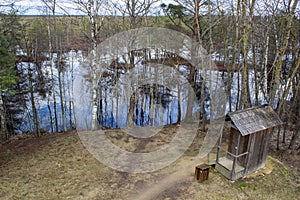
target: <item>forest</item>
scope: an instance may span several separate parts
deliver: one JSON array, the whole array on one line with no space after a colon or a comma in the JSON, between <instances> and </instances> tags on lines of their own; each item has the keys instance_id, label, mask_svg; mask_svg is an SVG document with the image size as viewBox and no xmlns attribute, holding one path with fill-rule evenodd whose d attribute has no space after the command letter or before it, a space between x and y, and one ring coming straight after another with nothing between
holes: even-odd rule
<instances>
[{"instance_id":1,"label":"forest","mask_svg":"<svg viewBox=\"0 0 300 200\"><path fill-rule=\"evenodd\" d=\"M39 137L45 133L66 132L77 127L74 109L74 95L79 89L74 83L80 67L89 54L108 38L123 31L145 27L160 27L184 33L203 47L216 66L224 85L227 97L227 112L265 104L269 104L273 107L284 123L276 132L278 149L280 143L288 143L287 148L295 151L299 150L300 122L300 80L300 9L298 0L270 1L243 0L231 1L204 1L174 0L171 4L155 0L130 0L108 2L104 0L72 1L84 15L69 15L67 10L62 9L58 1L40 0L43 4L41 16L22 16L12 3L1 3L0 40L1 44L0 71L1 94L0 105L1 127L1 139L3 143L16 134L33 134ZM145 49L131 50L126 57L116 59L110 63L97 81L87 75L86 79L92 84L100 86L93 92L93 119L92 128L112 129L125 127L131 123L140 126L156 126L181 123L189 109L200 109L197 117L204 124L209 120L210 96L207 87L205 74L179 55L165 49ZM137 86L134 93L129 97L130 105L125 108L121 107L122 97L112 95L117 81L137 65L145 66L138 73L145 74L152 70L146 65L152 62L164 64L178 70L192 87L196 95L195 104L184 100L184 92L177 87L171 89L160 84L145 84ZM154 109L157 104L161 105L162 109Z\"/></svg>"}]
</instances>

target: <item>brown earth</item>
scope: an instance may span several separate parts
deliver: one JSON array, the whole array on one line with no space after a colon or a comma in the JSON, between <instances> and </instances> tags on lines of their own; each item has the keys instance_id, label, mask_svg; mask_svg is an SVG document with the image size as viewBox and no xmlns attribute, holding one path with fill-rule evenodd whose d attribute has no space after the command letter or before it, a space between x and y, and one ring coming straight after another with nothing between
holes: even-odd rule
<instances>
[{"instance_id":1,"label":"brown earth","mask_svg":"<svg viewBox=\"0 0 300 200\"><path fill-rule=\"evenodd\" d=\"M152 173L138 174L133 174L118 172L107 167L93 157L83 146L76 132L63 133L45 135L40 138L30 137L23 137L17 138L0 147L0 199L127 199L157 199L161 200L180 199L278 199L299 199L300 189L299 168L293 166L299 164L299 155L289 153L290 157L272 150L273 146L271 144L271 153L275 158L268 157L267 168L253 176L247 177L234 182L228 180L212 168L209 175L209 180L202 183L197 182L194 177L194 167L201 162L195 157L204 134L199 133L191 148L179 160L167 167ZM173 128L168 131L161 133L151 140L136 141L129 137L117 132L107 132L113 142L133 151L148 151L163 143L169 141ZM285 158L280 161L276 159L281 157Z\"/></svg>"}]
</instances>

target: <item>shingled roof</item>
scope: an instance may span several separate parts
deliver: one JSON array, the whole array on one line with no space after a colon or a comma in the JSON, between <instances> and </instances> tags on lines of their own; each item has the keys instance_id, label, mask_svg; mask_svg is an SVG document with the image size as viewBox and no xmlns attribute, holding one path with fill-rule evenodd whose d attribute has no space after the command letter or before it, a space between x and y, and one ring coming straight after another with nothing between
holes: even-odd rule
<instances>
[{"instance_id":1,"label":"shingled roof","mask_svg":"<svg viewBox=\"0 0 300 200\"><path fill-rule=\"evenodd\" d=\"M231 120L232 121L234 126L238 129L243 136L247 135L264 130L280 125L282 122L279 117L273 109L269 106L263 106L259 107L254 107L234 112L227 115Z\"/></svg>"}]
</instances>

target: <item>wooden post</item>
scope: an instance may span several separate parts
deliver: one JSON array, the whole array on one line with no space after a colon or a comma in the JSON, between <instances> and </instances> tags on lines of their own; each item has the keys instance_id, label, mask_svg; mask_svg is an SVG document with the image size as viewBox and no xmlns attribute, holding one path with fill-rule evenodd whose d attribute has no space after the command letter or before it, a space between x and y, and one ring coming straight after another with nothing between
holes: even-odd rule
<instances>
[{"instance_id":1,"label":"wooden post","mask_svg":"<svg viewBox=\"0 0 300 200\"><path fill-rule=\"evenodd\" d=\"M219 158L220 154L219 156L220 152L221 145L222 141L223 133L222 131L221 133L218 140L217 154L216 157L216 163L220 162L219 161Z\"/></svg>"},{"instance_id":2,"label":"wooden post","mask_svg":"<svg viewBox=\"0 0 300 200\"><path fill-rule=\"evenodd\" d=\"M231 180L233 180L233 178L236 174L235 172L237 159L238 155L239 148L240 144L240 140L241 136L239 133L238 137L237 146L235 148L235 154L232 167L231 176Z\"/></svg>"},{"instance_id":3,"label":"wooden post","mask_svg":"<svg viewBox=\"0 0 300 200\"><path fill-rule=\"evenodd\" d=\"M244 175L248 173L248 171L250 159L252 152L250 152L251 150L252 140L253 138L252 133L249 137L248 145L247 149L248 155L247 153L246 163L244 171Z\"/></svg>"},{"instance_id":4,"label":"wooden post","mask_svg":"<svg viewBox=\"0 0 300 200\"><path fill-rule=\"evenodd\" d=\"M199 180L199 182L204 182L202 181L208 180L209 174L209 172L210 166L206 164L202 164L195 167L195 176L196 180Z\"/></svg>"}]
</instances>

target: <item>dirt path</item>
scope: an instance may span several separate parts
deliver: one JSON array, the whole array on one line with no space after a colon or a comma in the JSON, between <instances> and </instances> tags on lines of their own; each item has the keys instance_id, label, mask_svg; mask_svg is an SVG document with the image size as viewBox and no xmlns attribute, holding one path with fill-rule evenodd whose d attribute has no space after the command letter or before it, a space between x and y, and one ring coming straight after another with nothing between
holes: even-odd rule
<instances>
[{"instance_id":1,"label":"dirt path","mask_svg":"<svg viewBox=\"0 0 300 200\"><path fill-rule=\"evenodd\" d=\"M24 138L14 140L0 147L0 199L6 200L15 199L60 199L115 200L138 199L147 200L196 199L200 200L215 199L239 199L243 200L254 199L264 200L269 199L279 200L284 199L299 199L300 193L300 179L284 164L269 157L266 164L271 163L272 172L268 168L260 173L256 173L254 177L247 177L232 183L212 168L209 174L209 180L199 184L194 177L194 170L196 165L203 163L198 156L196 159L193 149L189 149L184 156L167 167L151 173L128 173L118 172L106 166L93 157L86 149L75 132L66 134L47 135L40 138ZM145 147L145 151L152 148L150 143L145 146L134 141L124 142L125 136L120 143L131 145L129 150L135 151L131 144L140 145L141 151ZM164 140L170 130L166 130L166 134L162 133L159 143ZM299 157L293 159L299 161Z\"/></svg>"},{"instance_id":2,"label":"dirt path","mask_svg":"<svg viewBox=\"0 0 300 200\"><path fill-rule=\"evenodd\" d=\"M193 178L194 173L193 169L202 161L199 158L195 157L191 158L193 159L188 160L184 160L176 164L176 170L162 179L157 181L155 184L147 185L138 190L135 194L132 195L127 198L129 200L135 199L136 200L148 200L157 199L158 196L165 191L175 186L176 185L186 181L189 179Z\"/></svg>"}]
</instances>

